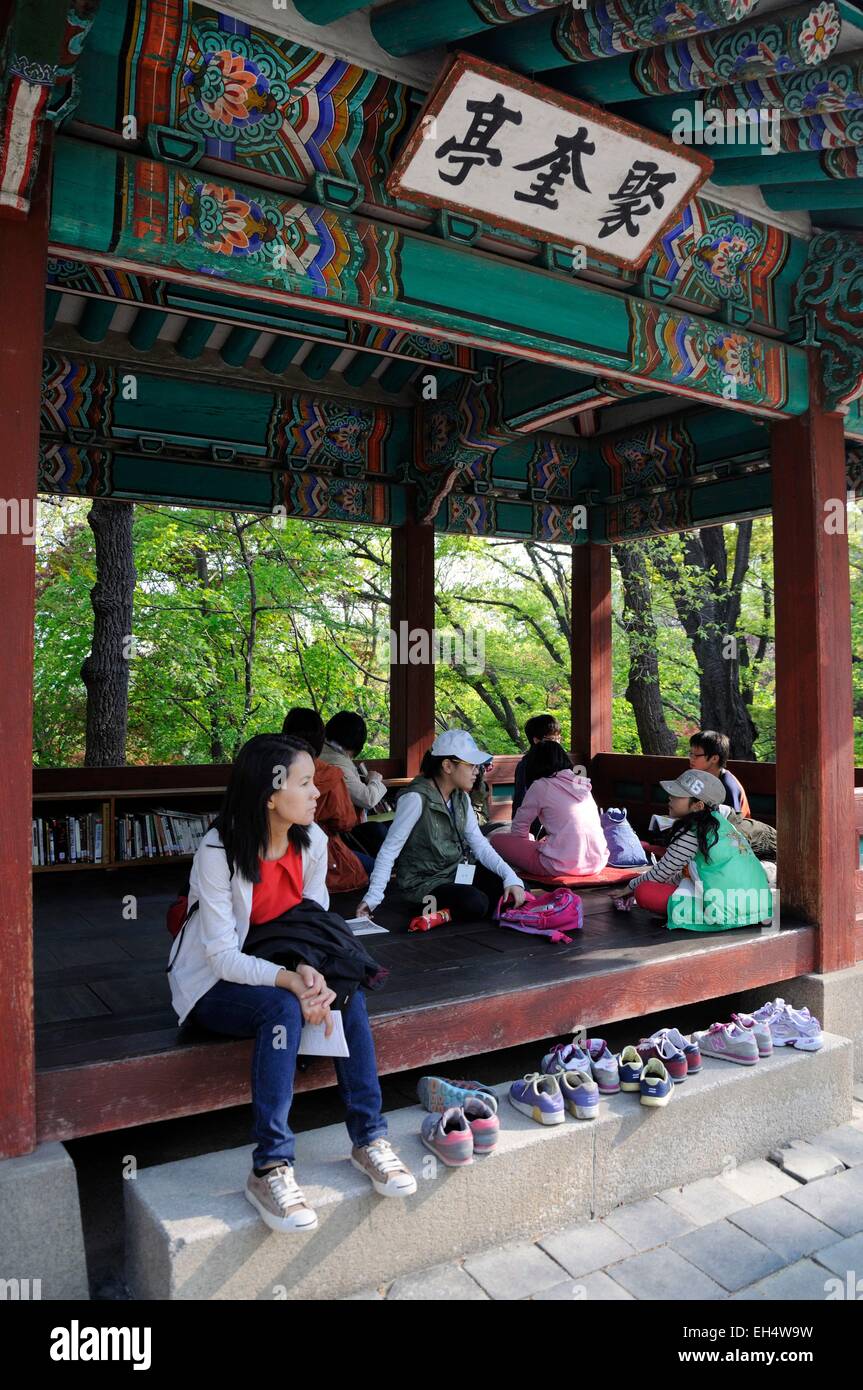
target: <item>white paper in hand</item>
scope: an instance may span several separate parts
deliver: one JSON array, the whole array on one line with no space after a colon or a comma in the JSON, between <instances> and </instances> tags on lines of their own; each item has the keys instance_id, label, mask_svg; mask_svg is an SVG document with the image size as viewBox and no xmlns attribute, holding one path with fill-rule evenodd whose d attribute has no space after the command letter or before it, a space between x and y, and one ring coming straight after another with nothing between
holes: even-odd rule
<instances>
[{"instance_id":1,"label":"white paper in hand","mask_svg":"<svg viewBox=\"0 0 863 1390\"><path fill-rule=\"evenodd\" d=\"M341 1012L334 1009L331 1013L333 1028L329 1039L325 1035L325 1025L306 1023L302 1031L298 1051L299 1055L346 1057L350 1055L345 1037Z\"/></svg>"}]
</instances>

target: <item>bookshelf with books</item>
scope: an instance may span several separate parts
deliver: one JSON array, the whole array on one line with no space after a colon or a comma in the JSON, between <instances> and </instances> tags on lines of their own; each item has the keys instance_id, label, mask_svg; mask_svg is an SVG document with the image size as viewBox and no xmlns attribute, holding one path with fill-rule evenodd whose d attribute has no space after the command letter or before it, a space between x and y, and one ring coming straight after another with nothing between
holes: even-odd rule
<instances>
[{"instance_id":1,"label":"bookshelf with books","mask_svg":"<svg viewBox=\"0 0 863 1390\"><path fill-rule=\"evenodd\" d=\"M104 871L190 861L217 812L223 793L228 771L227 766L187 768L175 767L148 768L35 770L32 821L33 874L89 870Z\"/></svg>"}]
</instances>

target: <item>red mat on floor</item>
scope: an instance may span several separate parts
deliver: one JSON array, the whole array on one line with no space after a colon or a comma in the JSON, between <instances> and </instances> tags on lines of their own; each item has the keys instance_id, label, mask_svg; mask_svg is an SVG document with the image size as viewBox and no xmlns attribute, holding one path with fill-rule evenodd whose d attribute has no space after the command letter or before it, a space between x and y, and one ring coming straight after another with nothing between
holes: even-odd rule
<instances>
[{"instance_id":1,"label":"red mat on floor","mask_svg":"<svg viewBox=\"0 0 863 1390\"><path fill-rule=\"evenodd\" d=\"M562 886L576 888L595 886L599 887L617 884L628 881L644 871L645 866L621 868L607 867L598 873L587 875L569 875L545 876L524 872L522 876L524 881L551 887Z\"/></svg>"}]
</instances>

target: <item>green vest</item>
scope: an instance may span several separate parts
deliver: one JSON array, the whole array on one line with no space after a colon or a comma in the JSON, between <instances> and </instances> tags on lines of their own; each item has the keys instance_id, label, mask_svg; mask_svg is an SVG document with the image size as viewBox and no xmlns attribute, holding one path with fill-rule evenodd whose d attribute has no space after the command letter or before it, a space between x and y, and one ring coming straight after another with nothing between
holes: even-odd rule
<instances>
[{"instance_id":1,"label":"green vest","mask_svg":"<svg viewBox=\"0 0 863 1390\"><path fill-rule=\"evenodd\" d=\"M695 895L676 892L670 897L668 908L668 924L670 928L684 928L696 931L710 931L756 924L770 919L772 912L772 897L766 875L745 837L718 812L713 812L720 839L709 849L709 859L698 852L694 861L704 896L696 889Z\"/></svg>"},{"instance_id":2,"label":"green vest","mask_svg":"<svg viewBox=\"0 0 863 1390\"><path fill-rule=\"evenodd\" d=\"M421 817L412 830L398 857L396 869L396 883L399 890L409 898L420 899L442 883L453 881L457 864L463 859L463 852L449 811L440 791L430 779L420 776L415 778L406 790L418 793L424 802ZM465 829L469 800L465 792L455 789L452 798L455 822L466 846ZM473 862L473 856L468 852L469 859Z\"/></svg>"}]
</instances>

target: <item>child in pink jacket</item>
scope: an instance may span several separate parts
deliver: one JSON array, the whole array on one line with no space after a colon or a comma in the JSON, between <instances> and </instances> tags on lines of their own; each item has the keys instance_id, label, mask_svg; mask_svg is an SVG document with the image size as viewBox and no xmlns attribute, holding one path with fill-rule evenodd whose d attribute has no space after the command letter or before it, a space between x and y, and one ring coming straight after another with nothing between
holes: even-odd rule
<instances>
[{"instance_id":1,"label":"child in pink jacket","mask_svg":"<svg viewBox=\"0 0 863 1390\"><path fill-rule=\"evenodd\" d=\"M508 832L496 832L493 838L494 849L507 863L521 871L546 876L597 874L607 865L609 853L589 779L575 774L570 758L557 742L547 741L534 746L525 758L526 794ZM530 826L537 817L546 831L545 839L535 840L530 836Z\"/></svg>"}]
</instances>

